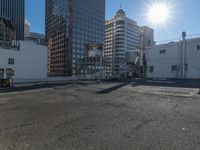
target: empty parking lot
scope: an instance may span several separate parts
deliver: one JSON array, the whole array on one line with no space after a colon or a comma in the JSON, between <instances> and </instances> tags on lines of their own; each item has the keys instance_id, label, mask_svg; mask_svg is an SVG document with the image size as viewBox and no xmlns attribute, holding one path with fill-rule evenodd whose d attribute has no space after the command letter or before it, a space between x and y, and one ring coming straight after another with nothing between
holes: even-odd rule
<instances>
[{"instance_id":1,"label":"empty parking lot","mask_svg":"<svg viewBox=\"0 0 200 150\"><path fill-rule=\"evenodd\" d=\"M200 149L200 97L198 94L198 88L190 88L171 86L155 85L140 85L135 81L127 82L105 83L87 84L68 84L45 86L41 88L30 90L15 91L8 93L4 91L0 93L0 149L5 150L90 150L191 150Z\"/></svg>"}]
</instances>

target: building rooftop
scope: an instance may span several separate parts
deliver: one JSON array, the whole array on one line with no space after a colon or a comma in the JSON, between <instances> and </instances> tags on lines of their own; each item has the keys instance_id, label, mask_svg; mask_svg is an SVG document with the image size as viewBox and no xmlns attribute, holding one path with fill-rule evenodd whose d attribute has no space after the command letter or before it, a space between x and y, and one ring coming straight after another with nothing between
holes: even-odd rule
<instances>
[{"instance_id":1,"label":"building rooftop","mask_svg":"<svg viewBox=\"0 0 200 150\"><path fill-rule=\"evenodd\" d=\"M126 16L126 14L124 10L123 9L119 9L116 14L118 16Z\"/></svg>"},{"instance_id":2,"label":"building rooftop","mask_svg":"<svg viewBox=\"0 0 200 150\"><path fill-rule=\"evenodd\" d=\"M183 41L182 40L178 40L176 41L171 41L164 43L160 43L156 45L148 47L148 48L152 49L150 48L154 48L157 47L155 48L163 47L167 47L177 45L181 45L179 44ZM190 38L186 39L186 42L191 42L200 41L200 37L196 37L198 38Z\"/></svg>"},{"instance_id":3,"label":"building rooftop","mask_svg":"<svg viewBox=\"0 0 200 150\"><path fill-rule=\"evenodd\" d=\"M31 37L36 38L45 39L45 35L43 34L32 32L30 32L26 34L25 33L25 37Z\"/></svg>"}]
</instances>

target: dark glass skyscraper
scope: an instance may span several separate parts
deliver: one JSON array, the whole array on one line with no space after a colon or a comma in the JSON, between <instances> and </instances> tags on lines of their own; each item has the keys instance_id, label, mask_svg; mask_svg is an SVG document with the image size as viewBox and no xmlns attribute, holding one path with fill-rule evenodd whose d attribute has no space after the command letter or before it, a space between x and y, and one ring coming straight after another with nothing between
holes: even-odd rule
<instances>
[{"instance_id":1,"label":"dark glass skyscraper","mask_svg":"<svg viewBox=\"0 0 200 150\"><path fill-rule=\"evenodd\" d=\"M24 0L0 0L0 17L10 21L15 28L16 32L16 39L19 40L24 40L24 17L25 13L24 10L25 4Z\"/></svg>"},{"instance_id":2,"label":"dark glass skyscraper","mask_svg":"<svg viewBox=\"0 0 200 150\"><path fill-rule=\"evenodd\" d=\"M46 15L45 22L46 36L48 41L49 55L49 72L54 75L69 76L73 75L77 75L81 72L82 73L87 73L87 71L81 69L81 65L79 61L87 56L87 45L96 43L103 45L104 41L105 12L105 0L46 0Z\"/></svg>"}]
</instances>

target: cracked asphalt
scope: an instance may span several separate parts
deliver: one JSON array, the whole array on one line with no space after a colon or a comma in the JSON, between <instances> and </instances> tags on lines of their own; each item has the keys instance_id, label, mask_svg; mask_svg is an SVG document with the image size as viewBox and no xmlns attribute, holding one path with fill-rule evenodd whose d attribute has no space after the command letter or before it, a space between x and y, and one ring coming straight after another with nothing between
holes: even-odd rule
<instances>
[{"instance_id":1,"label":"cracked asphalt","mask_svg":"<svg viewBox=\"0 0 200 150\"><path fill-rule=\"evenodd\" d=\"M171 88L156 87L141 85L133 86L133 84L127 83L100 83L84 85L74 84L46 87L43 89L28 91L8 93L0 93L0 150L200 150L200 97L196 92L197 89Z\"/></svg>"}]
</instances>

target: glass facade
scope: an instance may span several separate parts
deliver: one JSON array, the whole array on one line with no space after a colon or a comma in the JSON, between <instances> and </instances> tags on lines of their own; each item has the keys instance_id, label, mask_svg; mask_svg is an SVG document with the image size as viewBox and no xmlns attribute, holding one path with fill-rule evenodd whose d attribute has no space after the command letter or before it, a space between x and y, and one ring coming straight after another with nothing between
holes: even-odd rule
<instances>
[{"instance_id":1,"label":"glass facade","mask_svg":"<svg viewBox=\"0 0 200 150\"><path fill-rule=\"evenodd\" d=\"M103 45L104 41L104 33L105 11L105 0L46 0L46 34L48 42L49 52L49 72L54 75L66 75L68 76L73 75L77 75L81 73L87 73L87 70L81 68L80 60L87 57L87 44L98 43Z\"/></svg>"},{"instance_id":2,"label":"glass facade","mask_svg":"<svg viewBox=\"0 0 200 150\"><path fill-rule=\"evenodd\" d=\"M24 8L25 7L24 4L25 4L24 0L0 0L0 17L10 21L15 28L16 32L16 39L19 40L24 40L24 13L25 15Z\"/></svg>"}]
</instances>

